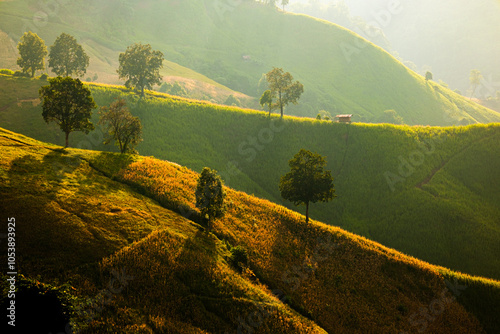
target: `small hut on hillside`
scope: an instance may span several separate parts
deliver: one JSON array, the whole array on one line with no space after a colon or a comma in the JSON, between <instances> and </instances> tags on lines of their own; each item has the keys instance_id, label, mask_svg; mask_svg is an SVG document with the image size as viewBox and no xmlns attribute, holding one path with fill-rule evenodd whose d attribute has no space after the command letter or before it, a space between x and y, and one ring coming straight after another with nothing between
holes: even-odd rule
<instances>
[{"instance_id":1,"label":"small hut on hillside","mask_svg":"<svg viewBox=\"0 0 500 334\"><path fill-rule=\"evenodd\" d=\"M352 114L344 114L342 115L336 115L335 117L337 122L342 123L351 123Z\"/></svg>"}]
</instances>

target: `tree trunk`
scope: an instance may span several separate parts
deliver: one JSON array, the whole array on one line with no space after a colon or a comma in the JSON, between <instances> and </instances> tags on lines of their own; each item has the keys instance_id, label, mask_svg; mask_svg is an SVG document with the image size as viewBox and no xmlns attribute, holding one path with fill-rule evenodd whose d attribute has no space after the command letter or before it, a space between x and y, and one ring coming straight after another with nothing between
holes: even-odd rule
<instances>
[{"instance_id":1,"label":"tree trunk","mask_svg":"<svg viewBox=\"0 0 500 334\"><path fill-rule=\"evenodd\" d=\"M306 224L308 223L309 219L309 202L306 202Z\"/></svg>"},{"instance_id":2,"label":"tree trunk","mask_svg":"<svg viewBox=\"0 0 500 334\"><path fill-rule=\"evenodd\" d=\"M283 106L281 92L280 90L279 95L279 101L281 113L281 118L283 118Z\"/></svg>"},{"instance_id":3,"label":"tree trunk","mask_svg":"<svg viewBox=\"0 0 500 334\"><path fill-rule=\"evenodd\" d=\"M69 145L69 132L66 132L65 135L65 147L66 149Z\"/></svg>"}]
</instances>

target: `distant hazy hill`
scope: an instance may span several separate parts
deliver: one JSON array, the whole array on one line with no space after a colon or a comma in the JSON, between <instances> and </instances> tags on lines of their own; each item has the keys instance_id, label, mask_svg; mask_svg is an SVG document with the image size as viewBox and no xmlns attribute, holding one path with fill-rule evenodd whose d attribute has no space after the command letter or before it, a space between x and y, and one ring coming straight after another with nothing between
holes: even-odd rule
<instances>
[{"instance_id":1,"label":"distant hazy hill","mask_svg":"<svg viewBox=\"0 0 500 334\"><path fill-rule=\"evenodd\" d=\"M445 89L438 89L405 67L386 52L349 31L332 24L305 16L285 13L253 1L229 2L210 0L170 1L82 1L68 2L53 8L44 8L41 2L31 0L0 2L0 29L8 33L12 40L17 41L23 31L30 28L36 31L50 44L63 31L73 34L89 46L93 46L92 52L97 59L102 48L115 54L134 42L151 43L153 47L163 51L167 59L202 74L234 90L258 97L264 88L257 86L262 76L274 66L282 67L305 85L305 93L298 106L292 106L287 109L288 114L315 116L321 108L332 113L353 113L356 121L380 122L385 110L394 110L408 124L444 125L494 122L500 120L499 114L478 106ZM46 13L42 18L34 19L34 13ZM109 58L103 58L103 63L109 62Z\"/></svg>"},{"instance_id":2,"label":"distant hazy hill","mask_svg":"<svg viewBox=\"0 0 500 334\"><path fill-rule=\"evenodd\" d=\"M144 141L138 148L141 153L176 162L198 171L207 166L217 169L230 186L278 203L282 202L278 189L279 178L289 170L287 163L302 147L327 156L328 166L334 176L338 198L327 204L314 204L311 209L312 218L336 225L427 261L472 274L500 279L500 206L500 144L500 128L499 124L449 128L354 124L349 125L287 117L282 124L274 116L271 122L265 113L224 107L192 100L176 99L163 95L141 101L134 95L115 88L98 85L90 85L98 105L109 105L117 96L126 98L134 114L140 117L144 127ZM64 136L57 127L43 123L37 92L44 81L0 76L0 126L49 142L63 144ZM70 135L72 146L104 150L113 148L102 145L103 134L98 129L87 136L76 133ZM283 204L295 209L289 202Z\"/></svg>"},{"instance_id":3,"label":"distant hazy hill","mask_svg":"<svg viewBox=\"0 0 500 334\"><path fill-rule=\"evenodd\" d=\"M419 73L424 74L426 70L431 70L436 80L442 79L453 89L458 89L467 97L470 89L469 74L471 69L478 69L484 74L484 80L476 95L482 98L495 95L496 91L500 91L500 33L500 0L479 0L475 1L459 0L435 1L431 0L413 1L399 1L373 0L368 2L363 0L344 0L339 2L349 9L352 16L361 17L364 22L381 29L384 34L376 34L375 30L357 29L352 29L366 36L372 35L376 44L389 50L396 50L402 58L413 62L417 65ZM307 0L301 1L295 0L298 4L291 7L297 12L310 13L343 25L347 23L344 15L342 19L334 15L338 10L318 13L317 9L321 3L332 3L328 1L320 1L310 5ZM396 11L390 8L395 4Z\"/></svg>"},{"instance_id":4,"label":"distant hazy hill","mask_svg":"<svg viewBox=\"0 0 500 334\"><path fill-rule=\"evenodd\" d=\"M36 318L39 328L62 312L56 308L63 300L72 329L81 333L137 333L208 334L252 332L267 334L314 333L396 333L426 330L433 333L495 333L499 326L500 282L465 275L426 263L340 229L314 221L306 225L301 216L281 206L227 188L227 211L225 217L215 222L213 231L209 232L195 219L194 192L198 175L184 167L157 159L74 149L64 150L0 128L0 210L4 218L15 217L17 262L20 272L17 278L17 328L28 327ZM248 263L240 273L231 259L231 247L241 246L247 249ZM7 277L1 273L2 308L9 302ZM6 263L6 243L2 242L1 262ZM60 328L68 332L66 319ZM6 223L0 233L6 233Z\"/></svg>"}]
</instances>

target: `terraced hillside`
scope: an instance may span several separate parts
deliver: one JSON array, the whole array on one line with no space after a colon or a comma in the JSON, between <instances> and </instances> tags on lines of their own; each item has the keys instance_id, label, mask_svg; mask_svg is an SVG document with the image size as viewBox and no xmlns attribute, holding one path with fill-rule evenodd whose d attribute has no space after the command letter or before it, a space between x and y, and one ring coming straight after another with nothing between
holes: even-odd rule
<instances>
[{"instance_id":1,"label":"terraced hillside","mask_svg":"<svg viewBox=\"0 0 500 334\"><path fill-rule=\"evenodd\" d=\"M28 302L17 307L19 327L29 322L49 307L42 302L34 313L35 303L55 295L71 310L70 324L82 333L234 333L243 331L259 333L353 333L384 332L495 333L500 327L497 316L500 309L500 282L467 276L425 263L343 230L314 221L305 225L302 216L283 207L228 188L228 209L225 217L217 221L212 231L207 231L194 207L194 189L198 175L184 167L157 159L74 149L64 150L0 128L0 210L3 219L15 217L17 248L18 283L23 287L18 293ZM248 251L248 263L241 272L231 263L230 248L243 245ZM4 306L8 283L2 276L1 285ZM36 296L22 295L23 291L39 291ZM36 324L53 332L53 327L44 327L46 320ZM6 251L2 250L0 259L4 264ZM0 233L6 233L4 224Z\"/></svg>"}]
</instances>

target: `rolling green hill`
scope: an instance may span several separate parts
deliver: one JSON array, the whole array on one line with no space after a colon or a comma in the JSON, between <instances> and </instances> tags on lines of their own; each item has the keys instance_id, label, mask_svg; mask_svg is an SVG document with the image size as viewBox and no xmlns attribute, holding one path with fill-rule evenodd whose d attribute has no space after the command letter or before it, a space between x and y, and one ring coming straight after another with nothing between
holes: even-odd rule
<instances>
[{"instance_id":1,"label":"rolling green hill","mask_svg":"<svg viewBox=\"0 0 500 334\"><path fill-rule=\"evenodd\" d=\"M426 263L340 229L314 221L306 225L302 216L283 207L227 188L227 211L210 232L197 222L194 204L194 191L198 174L178 165L152 158L74 149L64 150L0 128L0 210L3 219L14 216L16 232L16 263L18 267L17 318L19 329L35 321L40 330L48 320L56 319L54 311L59 305L69 312L71 325L81 333L229 333L243 332L268 333L360 333L377 332L392 333L425 331L437 333L495 333L499 328L500 282L468 276ZM248 253L248 262L240 273L231 263L231 247L244 246ZM7 300L8 283L1 273L2 306ZM2 243L1 262L5 263L6 243ZM39 314L50 314L47 318L37 320ZM181 215L184 209L195 213ZM6 232L4 224L0 233Z\"/></svg>"},{"instance_id":2,"label":"rolling green hill","mask_svg":"<svg viewBox=\"0 0 500 334\"><path fill-rule=\"evenodd\" d=\"M74 35L88 45L99 45L114 52L122 51L133 42L146 42L164 52L168 60L194 70L232 89L258 97L264 89L257 87L261 76L275 66L283 68L304 84L305 92L298 106L289 106L287 113L295 115L315 116L321 108L332 113L353 113L356 121L377 122L385 110L395 110L406 124L443 125L497 122L500 118L498 113L477 105L442 87L425 81L422 77L411 71L383 50L353 33L336 25L306 16L285 13L253 1L229 2L210 0L176 1L81 1L67 2L54 8L42 8L40 2L33 0L0 1L0 30L5 31L13 40L17 40L25 29L33 29L50 43L63 31ZM34 13L46 13L42 22L33 19Z\"/></svg>"},{"instance_id":3,"label":"rolling green hill","mask_svg":"<svg viewBox=\"0 0 500 334\"><path fill-rule=\"evenodd\" d=\"M311 207L311 216L326 223L338 226L429 262L471 274L500 279L499 245L500 235L500 177L498 173L500 167L499 124L446 128L356 124L347 125L316 120L286 117L282 123L274 115L271 119L263 112L218 106L198 101L175 98L160 94L141 100L122 88L91 84L90 86L98 105L108 105L117 97L126 98L133 114L140 117L144 130L144 141L138 147L139 152L178 163L197 171L207 166L217 169L229 186L290 207L291 203L282 203L278 189L279 178L287 172L289 159L302 148L325 155L335 180L337 198L328 204L316 204ZM43 124L40 105L35 107L38 88L44 81L0 76L0 126L42 140L58 144L64 144L63 135L55 126ZM76 133L70 135L71 146L104 150L113 148L102 145L103 134L98 130L87 136Z\"/></svg>"},{"instance_id":4,"label":"rolling green hill","mask_svg":"<svg viewBox=\"0 0 500 334\"><path fill-rule=\"evenodd\" d=\"M165 60L160 73L164 82L172 84L178 83L185 89L187 97L202 99L219 103L223 103L231 95L236 96L244 105L251 106L257 105L255 99L239 92L233 90L195 71L168 60ZM123 80L119 79L118 75L116 71L119 65L118 59L119 55L123 50L114 50L105 45L90 39L83 38L80 42L90 58L90 65L82 79L89 82L96 81L108 84L123 84ZM6 68L14 70L20 70L16 62L19 55L16 48L17 42L7 34L0 29L0 68ZM51 45L57 36L50 35L50 41L46 40L47 45ZM52 76L55 73L48 71Z\"/></svg>"}]
</instances>

